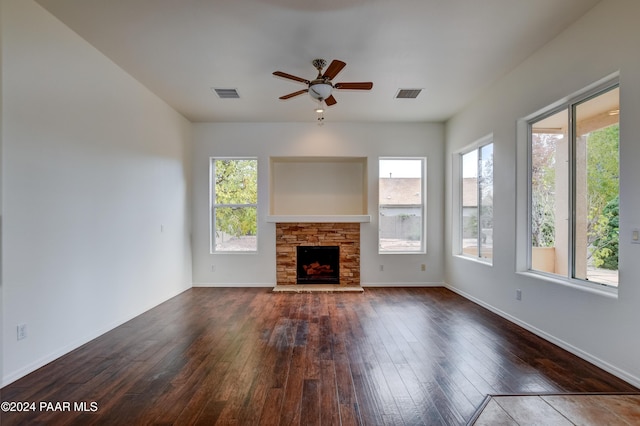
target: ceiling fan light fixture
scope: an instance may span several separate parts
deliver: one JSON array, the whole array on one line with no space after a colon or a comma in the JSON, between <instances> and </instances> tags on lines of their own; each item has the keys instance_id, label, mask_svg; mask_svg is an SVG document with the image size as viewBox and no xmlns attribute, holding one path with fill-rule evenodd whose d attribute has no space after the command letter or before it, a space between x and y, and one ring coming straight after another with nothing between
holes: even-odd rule
<instances>
[{"instance_id":1,"label":"ceiling fan light fixture","mask_svg":"<svg viewBox=\"0 0 640 426\"><path fill-rule=\"evenodd\" d=\"M331 96L332 86L331 84L323 83L317 83L309 86L308 92L313 99L317 100L322 101L326 99Z\"/></svg>"}]
</instances>

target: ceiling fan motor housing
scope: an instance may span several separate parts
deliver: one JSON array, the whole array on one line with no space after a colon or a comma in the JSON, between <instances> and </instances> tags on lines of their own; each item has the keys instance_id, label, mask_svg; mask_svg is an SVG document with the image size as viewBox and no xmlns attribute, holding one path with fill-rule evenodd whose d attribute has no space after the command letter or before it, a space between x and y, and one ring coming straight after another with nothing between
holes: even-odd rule
<instances>
[{"instance_id":1,"label":"ceiling fan motor housing","mask_svg":"<svg viewBox=\"0 0 640 426\"><path fill-rule=\"evenodd\" d=\"M326 65L326 60L322 59L316 59L312 61L313 66L317 69L320 74L321 72L321 71Z\"/></svg>"}]
</instances>

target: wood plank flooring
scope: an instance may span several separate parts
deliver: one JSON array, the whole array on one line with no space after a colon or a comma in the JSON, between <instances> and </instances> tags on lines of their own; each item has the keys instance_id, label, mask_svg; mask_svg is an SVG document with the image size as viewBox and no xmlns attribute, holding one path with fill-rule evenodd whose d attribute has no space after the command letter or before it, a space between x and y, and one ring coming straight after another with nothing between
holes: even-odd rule
<instances>
[{"instance_id":1,"label":"wood plank flooring","mask_svg":"<svg viewBox=\"0 0 640 426\"><path fill-rule=\"evenodd\" d=\"M42 402L71 402L71 411L45 411L0 413L1 425L43 424L50 425L238 424L242 425L465 425L488 394L588 392L638 392L638 389L443 288L371 288L362 293L274 293L269 289L243 288L229 289L193 288L0 390L1 401ZM87 404L87 412L74 409L75 402Z\"/></svg>"}]
</instances>

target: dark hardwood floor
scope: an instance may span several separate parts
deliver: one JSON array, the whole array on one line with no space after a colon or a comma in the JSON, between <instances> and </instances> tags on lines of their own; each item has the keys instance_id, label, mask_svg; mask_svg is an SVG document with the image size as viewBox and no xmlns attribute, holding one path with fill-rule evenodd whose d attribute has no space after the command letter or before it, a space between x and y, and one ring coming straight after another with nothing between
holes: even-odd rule
<instances>
[{"instance_id":1,"label":"dark hardwood floor","mask_svg":"<svg viewBox=\"0 0 640 426\"><path fill-rule=\"evenodd\" d=\"M368 289L363 293L273 293L268 289L229 289L193 288L2 389L0 400L37 403L36 412L0 413L2 426L22 424L94 424L133 425L143 424L338 425L465 425L488 394L583 392L637 392L638 389L444 288L398 289ZM46 407L65 409L64 402L70 402L70 411L46 411ZM40 402L51 402L51 406L40 407Z\"/></svg>"}]
</instances>

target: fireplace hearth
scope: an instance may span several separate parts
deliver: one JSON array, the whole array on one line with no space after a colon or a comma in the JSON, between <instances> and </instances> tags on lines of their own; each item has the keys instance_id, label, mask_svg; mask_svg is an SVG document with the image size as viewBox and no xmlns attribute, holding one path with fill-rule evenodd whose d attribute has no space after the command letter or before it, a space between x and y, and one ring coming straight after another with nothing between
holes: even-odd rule
<instances>
[{"instance_id":1,"label":"fireplace hearth","mask_svg":"<svg viewBox=\"0 0 640 426\"><path fill-rule=\"evenodd\" d=\"M296 270L297 272L296 284L340 284L339 262L340 258L340 246L297 246Z\"/></svg>"}]
</instances>

